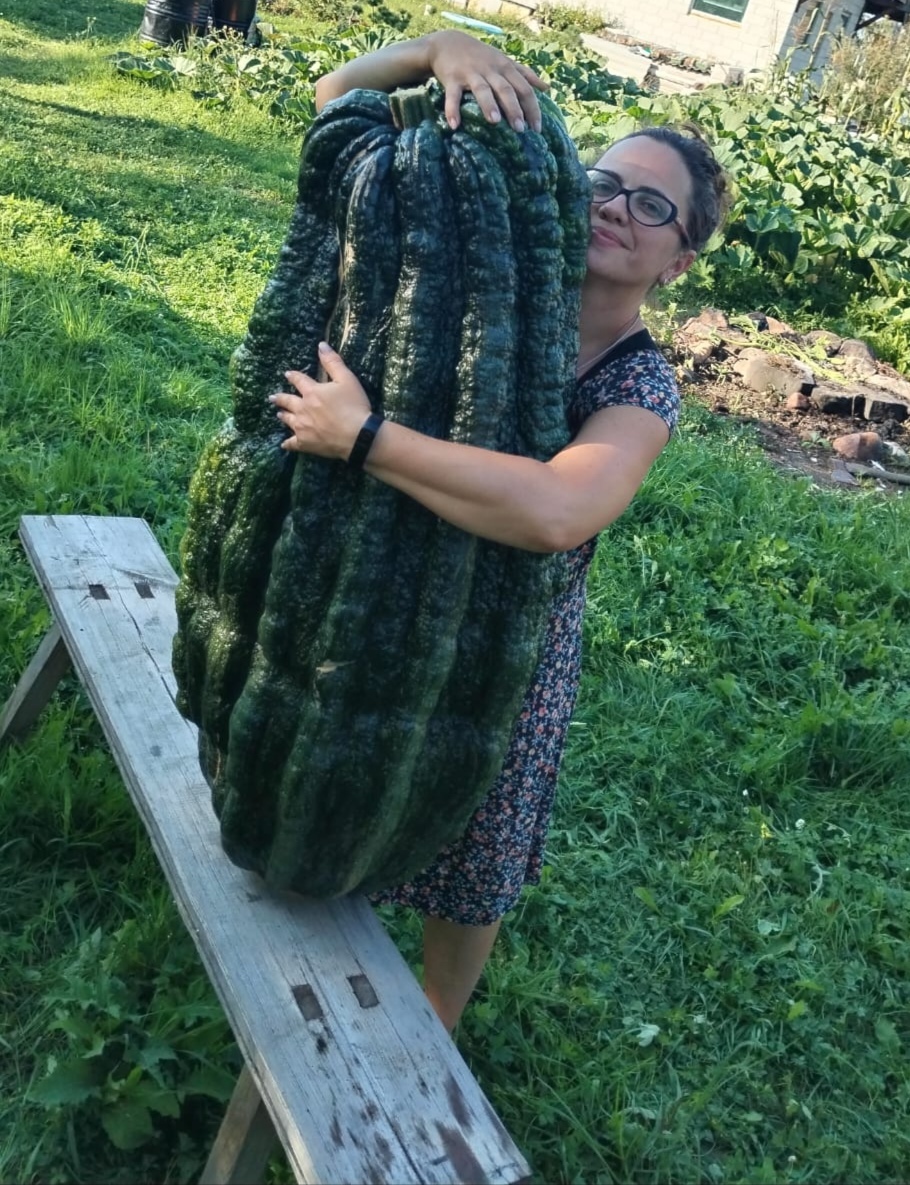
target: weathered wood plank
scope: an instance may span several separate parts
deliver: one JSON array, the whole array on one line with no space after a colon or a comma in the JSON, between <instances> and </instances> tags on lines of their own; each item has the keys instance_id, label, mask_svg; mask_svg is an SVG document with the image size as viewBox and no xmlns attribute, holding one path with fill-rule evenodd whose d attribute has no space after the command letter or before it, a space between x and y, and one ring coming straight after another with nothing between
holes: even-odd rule
<instances>
[{"instance_id":1,"label":"weathered wood plank","mask_svg":"<svg viewBox=\"0 0 910 1185\"><path fill-rule=\"evenodd\" d=\"M217 825L197 761L196 730L176 712L170 654L176 623L172 592L177 579L143 521L73 517L24 517L22 537L89 696L234 1031L249 1068L298 1179L305 1182L516 1182L529 1170L364 898L314 902L293 894L270 893L259 879L232 866L221 850Z\"/></svg>"},{"instance_id":2,"label":"weathered wood plank","mask_svg":"<svg viewBox=\"0 0 910 1185\"><path fill-rule=\"evenodd\" d=\"M271 1119L248 1069L244 1067L233 1093L225 1116L198 1185L257 1185L264 1180L268 1159L277 1142L277 1137Z\"/></svg>"},{"instance_id":3,"label":"weathered wood plank","mask_svg":"<svg viewBox=\"0 0 910 1185\"><path fill-rule=\"evenodd\" d=\"M42 712L60 681L71 666L70 657L58 625L54 623L47 633L0 715L0 745L8 738L22 735L30 729Z\"/></svg>"}]
</instances>

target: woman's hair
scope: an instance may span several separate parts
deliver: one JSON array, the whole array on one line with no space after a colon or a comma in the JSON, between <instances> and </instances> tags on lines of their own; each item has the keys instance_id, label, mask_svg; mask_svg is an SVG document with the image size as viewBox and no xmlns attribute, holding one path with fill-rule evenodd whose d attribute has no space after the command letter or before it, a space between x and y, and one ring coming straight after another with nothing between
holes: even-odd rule
<instances>
[{"instance_id":1,"label":"woman's hair","mask_svg":"<svg viewBox=\"0 0 910 1185\"><path fill-rule=\"evenodd\" d=\"M691 247L696 252L700 251L723 222L731 201L728 176L716 158L710 145L695 124L686 123L676 126L645 126L620 139L617 143L636 137L644 136L670 146L682 157L691 178L692 194L689 214L685 224Z\"/></svg>"}]
</instances>

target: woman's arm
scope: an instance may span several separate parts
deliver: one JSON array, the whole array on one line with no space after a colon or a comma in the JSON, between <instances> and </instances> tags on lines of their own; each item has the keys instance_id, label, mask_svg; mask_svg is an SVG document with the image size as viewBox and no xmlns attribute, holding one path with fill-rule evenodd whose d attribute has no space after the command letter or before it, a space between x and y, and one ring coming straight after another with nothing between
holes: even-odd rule
<instances>
[{"instance_id":1,"label":"woman's arm","mask_svg":"<svg viewBox=\"0 0 910 1185\"><path fill-rule=\"evenodd\" d=\"M395 423L383 422L364 466L371 475L416 499L438 516L471 533L530 551L557 552L576 547L605 527L625 510L669 436L662 419L644 408L620 405L593 413L572 443L547 463L431 438ZM330 381L319 383L296 371L287 375L298 393L272 396L280 418L293 433L283 448L345 460L370 408L360 383L335 352L321 348L321 360Z\"/></svg>"},{"instance_id":2,"label":"woman's arm","mask_svg":"<svg viewBox=\"0 0 910 1185\"><path fill-rule=\"evenodd\" d=\"M445 91L445 113L450 126L457 127L460 121L460 105L463 92L471 91L488 121L497 122L503 115L517 132L528 126L539 132L541 122L535 89L545 90L549 87L533 70L512 60L496 48L456 30L440 30L414 40L391 44L347 63L317 81L315 91L317 112L328 102L358 87L389 92L399 87L418 84L435 75Z\"/></svg>"},{"instance_id":3,"label":"woman's arm","mask_svg":"<svg viewBox=\"0 0 910 1185\"><path fill-rule=\"evenodd\" d=\"M594 413L572 443L547 463L433 439L393 423L383 423L364 466L370 474L412 497L445 520L469 532L508 545L539 552L563 552L580 545L615 520L626 509L668 439L668 429L654 413L639 407L619 406Z\"/></svg>"}]
</instances>

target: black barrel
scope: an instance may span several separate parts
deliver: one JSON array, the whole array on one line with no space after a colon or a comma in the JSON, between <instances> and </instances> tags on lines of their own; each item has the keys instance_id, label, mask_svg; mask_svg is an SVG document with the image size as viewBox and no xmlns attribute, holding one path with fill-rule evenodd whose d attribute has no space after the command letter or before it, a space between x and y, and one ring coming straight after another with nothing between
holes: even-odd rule
<instances>
[{"instance_id":1,"label":"black barrel","mask_svg":"<svg viewBox=\"0 0 910 1185\"><path fill-rule=\"evenodd\" d=\"M191 34L202 35L207 33L211 0L148 0L138 34L140 40L152 42L164 46L187 40Z\"/></svg>"},{"instance_id":2,"label":"black barrel","mask_svg":"<svg viewBox=\"0 0 910 1185\"><path fill-rule=\"evenodd\" d=\"M212 0L212 19L214 29L222 29L236 32L246 38L256 11L256 0Z\"/></svg>"}]
</instances>

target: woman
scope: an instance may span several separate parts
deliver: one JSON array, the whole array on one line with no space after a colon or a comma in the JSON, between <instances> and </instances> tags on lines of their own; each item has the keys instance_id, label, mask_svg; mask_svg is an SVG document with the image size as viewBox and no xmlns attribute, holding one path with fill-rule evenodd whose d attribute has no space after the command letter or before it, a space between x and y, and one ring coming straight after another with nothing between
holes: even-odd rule
<instances>
[{"instance_id":1,"label":"woman","mask_svg":"<svg viewBox=\"0 0 910 1185\"><path fill-rule=\"evenodd\" d=\"M705 142L665 129L650 129L622 139L603 154L592 173L591 237L582 292L577 390L569 411L572 443L546 463L433 439L395 423L365 424L371 407L356 377L327 345L319 346L327 381L319 384L296 371L286 375L295 392L272 396L279 417L291 433L284 448L341 460L365 453L365 469L462 529L505 544L542 552L568 551L572 576L568 590L554 604L540 666L528 691L499 780L474 815L464 835L409 884L377 896L379 900L411 905L424 913L425 992L443 1023L451 1033L481 974L505 913L514 905L525 883L538 883L563 742L577 691L585 582L597 534L625 510L676 425L679 398L673 375L643 325L639 310L648 291L683 274L721 220L725 185L723 175ZM506 118L515 131L541 127L536 92L547 84L491 46L456 31L440 31L414 41L395 44L344 65L317 83L316 108L356 87L390 91L435 76L445 89L447 122L457 128L462 92L470 89L488 120Z\"/></svg>"}]
</instances>

